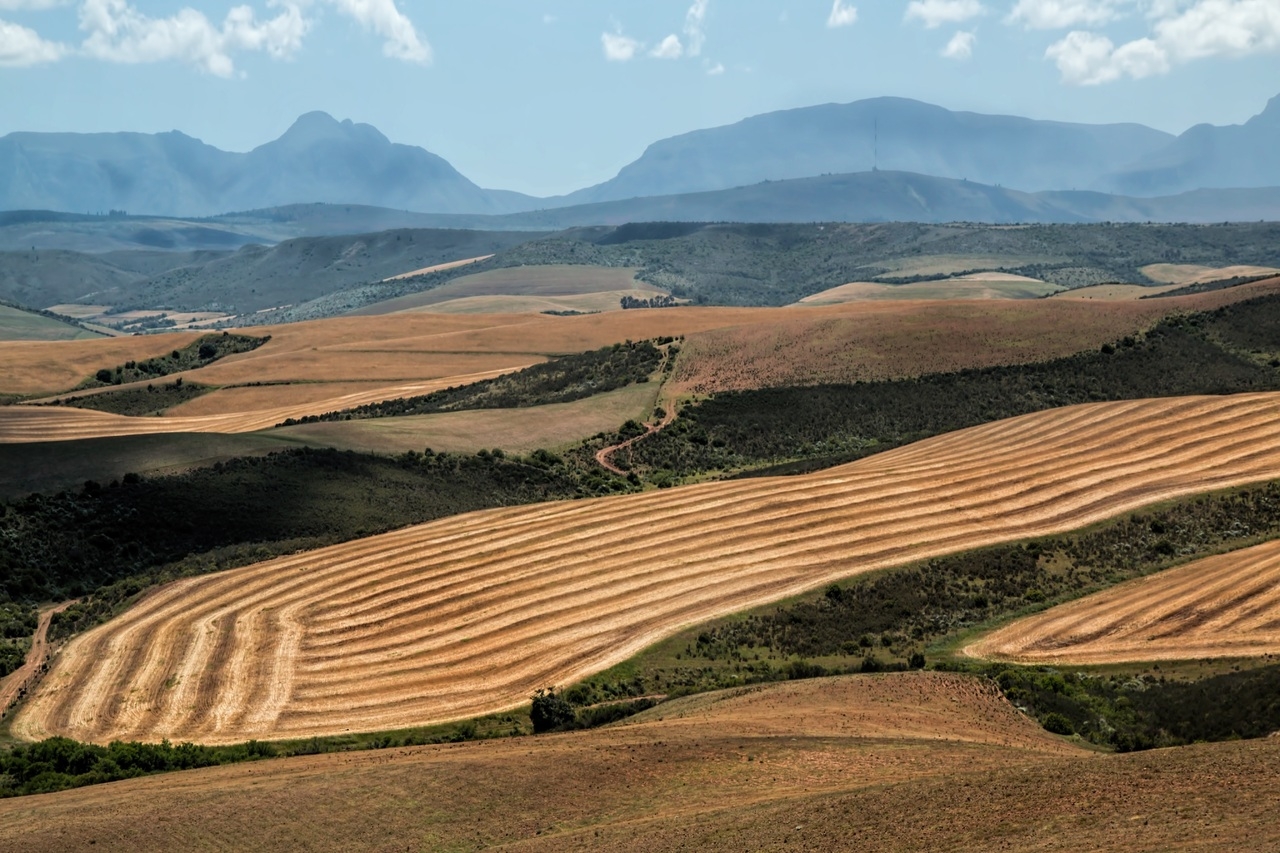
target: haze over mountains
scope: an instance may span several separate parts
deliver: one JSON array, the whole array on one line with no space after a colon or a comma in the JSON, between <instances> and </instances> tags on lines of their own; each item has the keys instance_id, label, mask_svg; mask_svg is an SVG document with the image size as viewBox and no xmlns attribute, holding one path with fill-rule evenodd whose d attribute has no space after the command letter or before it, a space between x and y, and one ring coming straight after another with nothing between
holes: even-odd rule
<instances>
[{"instance_id":1,"label":"haze over mountains","mask_svg":"<svg viewBox=\"0 0 1280 853\"><path fill-rule=\"evenodd\" d=\"M1108 218L1254 219L1276 206L1258 193L1201 193L1196 202L1155 200L1203 189L1255 190L1280 185L1280 95L1244 126L1198 125L1178 137L1137 124L1087 125L958 112L902 98L879 98L776 112L656 142L610 181L549 200L478 187L441 158L421 148L392 143L375 128L315 112L301 116L283 136L243 154L222 151L176 131L165 133L46 134L18 132L0 138L0 209L102 212L113 209L158 216L199 217L303 203L357 204L424 213L495 217L488 227L558 227L590 221L582 217L695 219L730 218L764 221L890 219L1071 222ZM475 218L465 224L487 227Z\"/></svg>"}]
</instances>

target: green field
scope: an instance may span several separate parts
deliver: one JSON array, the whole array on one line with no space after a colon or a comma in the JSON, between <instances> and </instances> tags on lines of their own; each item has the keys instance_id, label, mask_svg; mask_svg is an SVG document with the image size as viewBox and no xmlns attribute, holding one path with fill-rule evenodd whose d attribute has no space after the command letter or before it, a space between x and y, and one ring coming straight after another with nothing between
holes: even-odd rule
<instances>
[{"instance_id":1,"label":"green field","mask_svg":"<svg viewBox=\"0 0 1280 853\"><path fill-rule=\"evenodd\" d=\"M92 339L102 337L102 335L54 318L0 303L0 341L63 341Z\"/></svg>"}]
</instances>

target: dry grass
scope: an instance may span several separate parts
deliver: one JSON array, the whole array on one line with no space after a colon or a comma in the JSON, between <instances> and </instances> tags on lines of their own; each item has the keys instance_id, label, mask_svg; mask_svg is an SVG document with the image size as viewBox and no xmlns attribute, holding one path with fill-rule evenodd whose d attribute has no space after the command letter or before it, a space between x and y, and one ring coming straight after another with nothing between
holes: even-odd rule
<instances>
[{"instance_id":1,"label":"dry grass","mask_svg":"<svg viewBox=\"0 0 1280 853\"><path fill-rule=\"evenodd\" d=\"M1280 394L1259 394L1086 405L1040 413L950 434L819 473L791 478L722 482L613 498L484 511L162 587L122 616L72 641L12 726L25 739L60 734L93 741L138 738L220 742L385 729L465 717L515 707L540 686L569 683L614 664L686 626L798 593L836 579L944 553L1076 528L1158 500L1280 476Z\"/></svg>"},{"instance_id":2,"label":"dry grass","mask_svg":"<svg viewBox=\"0 0 1280 853\"><path fill-rule=\"evenodd\" d=\"M1166 851L1269 850L1280 847L1280 825L1274 819L1275 790L1280 784L1280 739L1195 746L1119 756L1088 754L1040 730L981 683L960 677L930 673L813 680L678 702L650 712L657 718L584 733L306 757L166 775L0 802L0 850L28 853L101 850L164 851L177 849L366 850L636 850L979 851L990 850Z\"/></svg>"},{"instance_id":3,"label":"dry grass","mask_svg":"<svg viewBox=\"0 0 1280 853\"><path fill-rule=\"evenodd\" d=\"M601 291L580 295L560 296L532 296L522 295L500 296L478 296L457 298L410 310L441 313L538 313L561 312L593 313L622 310L620 301L627 297L646 299L654 296L654 291L634 288L627 290Z\"/></svg>"},{"instance_id":4,"label":"dry grass","mask_svg":"<svg viewBox=\"0 0 1280 853\"><path fill-rule=\"evenodd\" d=\"M1092 349L1147 327L1171 313L1205 310L1280 289L1280 279L1218 291L1168 299L1107 303L1055 300L945 301L869 301L823 307L793 307L770 322L745 323L690 336L679 357L671 386L673 395L709 394L717 391L892 379L967 368L1042 361Z\"/></svg>"},{"instance_id":5,"label":"dry grass","mask_svg":"<svg viewBox=\"0 0 1280 853\"><path fill-rule=\"evenodd\" d=\"M877 300L956 300L979 299L1034 299L1059 292L1062 288L1036 279L1006 273L978 273L956 278L897 285L888 285L871 282L856 282L829 289L802 299L797 305L824 305Z\"/></svg>"},{"instance_id":6,"label":"dry grass","mask_svg":"<svg viewBox=\"0 0 1280 853\"><path fill-rule=\"evenodd\" d=\"M300 440L312 445L379 453L402 453L410 450L421 451L427 446L436 451L472 453L482 449L499 448L507 452L525 454L540 448L555 451L600 433L614 430L629 419L642 420L652 412L658 389L657 383L635 385L575 402L514 409L477 410L401 417L318 423L282 428L268 433L274 437Z\"/></svg>"},{"instance_id":7,"label":"dry grass","mask_svg":"<svg viewBox=\"0 0 1280 853\"><path fill-rule=\"evenodd\" d=\"M1200 283L1204 283L1239 277L1280 274L1280 270L1268 267L1237 265L1217 268L1197 265L1177 264L1153 264L1141 268L1141 272L1153 281L1174 284L1181 286Z\"/></svg>"},{"instance_id":8,"label":"dry grass","mask_svg":"<svg viewBox=\"0 0 1280 853\"><path fill-rule=\"evenodd\" d=\"M1147 286L1128 284L1101 284L1059 292L1053 295L1053 299L1072 300L1127 301L1136 300L1177 289L1183 285L1171 284L1160 286Z\"/></svg>"},{"instance_id":9,"label":"dry grass","mask_svg":"<svg viewBox=\"0 0 1280 853\"><path fill-rule=\"evenodd\" d=\"M1280 651L1280 540L1231 553L1207 558L1055 607L997 630L963 649L969 656L1036 663L1102 664L1117 662L1263 656Z\"/></svg>"},{"instance_id":10,"label":"dry grass","mask_svg":"<svg viewBox=\"0 0 1280 853\"><path fill-rule=\"evenodd\" d=\"M0 824L35 851L55 842L48 829L70 829L73 837L137 850L197 846L214 831L223 839L241 838L262 849L276 849L277 842L370 848L369 826L376 826L380 845L401 834L431 849L476 842L476 831L488 843L506 843L607 822L649 819L658 814L696 814L817 791L848 790L961 771L975 771L1085 754L1016 713L990 685L964 676L923 673L883 677L861 676L772 686L678 701L659 709L661 717L581 734L294 759L200 771L0 804ZM325 829L281 826L305 803ZM152 837L159 814L183 827L181 836ZM404 809L406 798L421 805Z\"/></svg>"},{"instance_id":11,"label":"dry grass","mask_svg":"<svg viewBox=\"0 0 1280 853\"><path fill-rule=\"evenodd\" d=\"M0 393L28 395L51 394L73 387L100 368L111 367L129 360L141 360L161 355L190 344L196 338L188 332L152 336L100 338L91 340L46 342L0 341Z\"/></svg>"}]
</instances>

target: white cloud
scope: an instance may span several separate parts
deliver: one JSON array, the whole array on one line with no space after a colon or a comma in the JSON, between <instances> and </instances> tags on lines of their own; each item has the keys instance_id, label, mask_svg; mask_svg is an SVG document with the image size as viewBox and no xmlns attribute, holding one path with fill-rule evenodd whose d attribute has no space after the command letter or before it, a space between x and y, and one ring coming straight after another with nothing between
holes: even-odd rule
<instances>
[{"instance_id":1,"label":"white cloud","mask_svg":"<svg viewBox=\"0 0 1280 853\"><path fill-rule=\"evenodd\" d=\"M957 31L940 54L945 58L963 62L971 58L976 40L976 34L971 31Z\"/></svg>"},{"instance_id":2,"label":"white cloud","mask_svg":"<svg viewBox=\"0 0 1280 853\"><path fill-rule=\"evenodd\" d=\"M961 23L983 14L987 11L980 0L913 0L908 5L904 18L908 20L919 19L929 30L945 24Z\"/></svg>"},{"instance_id":3,"label":"white cloud","mask_svg":"<svg viewBox=\"0 0 1280 853\"><path fill-rule=\"evenodd\" d=\"M857 20L858 14L856 6L848 5L841 0L833 0L833 5L826 24L827 28L838 28L853 25Z\"/></svg>"},{"instance_id":4,"label":"white cloud","mask_svg":"<svg viewBox=\"0 0 1280 853\"><path fill-rule=\"evenodd\" d=\"M386 56L404 61L426 64L431 62L432 52L429 44L420 38L412 21L399 10L394 0L326 0L340 11L358 21L364 28L373 32L384 39L383 51Z\"/></svg>"},{"instance_id":5,"label":"white cloud","mask_svg":"<svg viewBox=\"0 0 1280 853\"><path fill-rule=\"evenodd\" d=\"M66 46L45 40L32 29L0 19L0 67L25 67L57 61L67 52Z\"/></svg>"},{"instance_id":6,"label":"white cloud","mask_svg":"<svg viewBox=\"0 0 1280 853\"><path fill-rule=\"evenodd\" d=\"M1164 2L1158 6L1164 17L1155 20L1152 35L1117 46L1105 35L1075 30L1048 48L1045 57L1055 62L1065 82L1080 85L1097 85L1126 77L1138 79L1168 72L1175 65L1206 58L1238 58L1264 52L1280 52L1280 4L1274 0L1195 0L1191 4Z\"/></svg>"},{"instance_id":7,"label":"white cloud","mask_svg":"<svg viewBox=\"0 0 1280 853\"><path fill-rule=\"evenodd\" d=\"M1106 23L1118 16L1117 0L1019 0L1006 19L1006 23L1021 24L1029 29L1061 29L1081 25L1094 26ZM1156 0L1156 2L1170 2L1170 0Z\"/></svg>"},{"instance_id":8,"label":"white cloud","mask_svg":"<svg viewBox=\"0 0 1280 853\"><path fill-rule=\"evenodd\" d=\"M705 62L704 66L706 70L706 74L710 76L718 76L724 74L726 70L725 66L721 63L717 62L715 63Z\"/></svg>"},{"instance_id":9,"label":"white cloud","mask_svg":"<svg viewBox=\"0 0 1280 853\"><path fill-rule=\"evenodd\" d=\"M637 40L619 33L603 33L601 37L602 46L606 60L618 62L630 61L643 48L643 44Z\"/></svg>"},{"instance_id":10,"label":"white cloud","mask_svg":"<svg viewBox=\"0 0 1280 853\"><path fill-rule=\"evenodd\" d=\"M665 59L679 59L684 53L684 48L680 40L676 35L673 34L668 36L660 43L650 51L650 56L654 58Z\"/></svg>"},{"instance_id":11,"label":"white cloud","mask_svg":"<svg viewBox=\"0 0 1280 853\"><path fill-rule=\"evenodd\" d=\"M691 57L700 56L705 40L704 26L709 0L695 0L687 11L683 32L687 41L687 54Z\"/></svg>"},{"instance_id":12,"label":"white cloud","mask_svg":"<svg viewBox=\"0 0 1280 853\"><path fill-rule=\"evenodd\" d=\"M0 0L0 11L39 11L70 4L73 0Z\"/></svg>"},{"instance_id":13,"label":"white cloud","mask_svg":"<svg viewBox=\"0 0 1280 853\"><path fill-rule=\"evenodd\" d=\"M282 11L274 18L259 22L252 9L246 6L233 7L220 27L216 27L200 12L186 7L168 18L152 18L142 14L123 0L85 0L80 11L80 27L89 34L80 48L85 55L102 60L124 63L140 63L178 60L187 62L217 76L230 77L235 69L231 54L238 51L264 51L277 58L289 57L298 49L309 26L296 3L284 3Z\"/></svg>"}]
</instances>

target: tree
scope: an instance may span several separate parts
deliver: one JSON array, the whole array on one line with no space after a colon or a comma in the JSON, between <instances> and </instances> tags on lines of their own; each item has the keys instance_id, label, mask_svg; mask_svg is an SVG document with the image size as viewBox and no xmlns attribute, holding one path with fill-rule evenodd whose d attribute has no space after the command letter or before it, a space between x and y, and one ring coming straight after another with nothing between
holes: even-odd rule
<instances>
[{"instance_id":1,"label":"tree","mask_svg":"<svg viewBox=\"0 0 1280 853\"><path fill-rule=\"evenodd\" d=\"M561 730L572 726L576 720L574 709L566 699L556 691L554 687L539 689L532 698L531 718L534 732L539 733Z\"/></svg>"}]
</instances>

